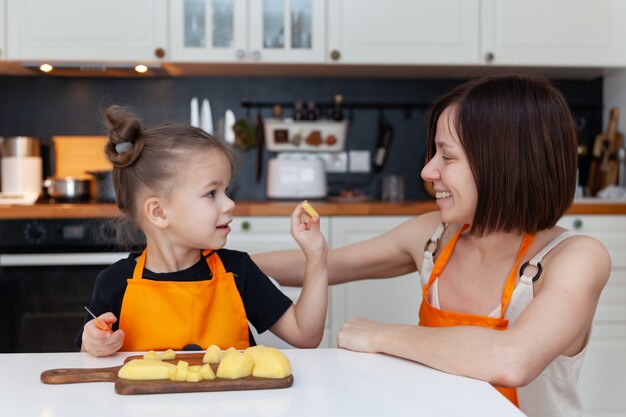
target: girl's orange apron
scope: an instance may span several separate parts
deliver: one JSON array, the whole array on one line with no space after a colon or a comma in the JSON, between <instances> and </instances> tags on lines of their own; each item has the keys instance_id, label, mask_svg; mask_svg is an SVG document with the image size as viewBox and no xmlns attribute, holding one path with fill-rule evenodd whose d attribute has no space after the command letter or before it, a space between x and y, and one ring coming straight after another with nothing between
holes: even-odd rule
<instances>
[{"instance_id":1,"label":"girl's orange apron","mask_svg":"<svg viewBox=\"0 0 626 417\"><path fill-rule=\"evenodd\" d=\"M445 247L437 259L428 282L423 288L423 299L419 311L420 326L435 327L447 327L465 325L470 325L501 330L506 330L508 326L508 320L504 316L514 290L517 278L519 265L523 256L534 240L534 235L525 235L519 249L516 262L506 281L502 297L501 314L500 318L446 311L434 307L428 302L429 289L434 281L439 277L447 262L461 233L469 227L465 224ZM517 388L498 387L494 387L514 404L519 407Z\"/></svg>"},{"instance_id":2,"label":"girl's orange apron","mask_svg":"<svg viewBox=\"0 0 626 417\"><path fill-rule=\"evenodd\" d=\"M226 272L223 264L217 253L202 252L212 274L211 279L200 281L156 281L142 278L146 257L145 249L137 261L132 278L127 280L128 284L122 303L119 327L125 331L125 339L121 351L164 350L170 348L178 350L189 344L195 344L205 349L213 343L223 349L233 346L237 349L249 348L248 323L244 307L232 273Z\"/></svg>"}]
</instances>

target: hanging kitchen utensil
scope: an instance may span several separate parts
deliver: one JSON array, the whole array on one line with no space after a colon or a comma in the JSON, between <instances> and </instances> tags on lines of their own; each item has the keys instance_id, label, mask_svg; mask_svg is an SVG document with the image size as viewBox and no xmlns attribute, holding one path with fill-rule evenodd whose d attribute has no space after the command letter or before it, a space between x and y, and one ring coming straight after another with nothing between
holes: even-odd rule
<instances>
[{"instance_id":1,"label":"hanging kitchen utensil","mask_svg":"<svg viewBox=\"0 0 626 417\"><path fill-rule=\"evenodd\" d=\"M381 110L378 125L378 135L376 145L373 156L373 167L374 171L382 171L388 158L388 155L394 132L394 128L385 118Z\"/></svg>"},{"instance_id":2,"label":"hanging kitchen utensil","mask_svg":"<svg viewBox=\"0 0 626 417\"><path fill-rule=\"evenodd\" d=\"M256 137L257 153L256 182L259 183L262 176L263 166L263 156L265 145L265 139L264 126L263 119L261 115L260 109L257 109L256 124L256 130L255 128Z\"/></svg>"},{"instance_id":3,"label":"hanging kitchen utensil","mask_svg":"<svg viewBox=\"0 0 626 417\"><path fill-rule=\"evenodd\" d=\"M596 136L592 152L592 159L590 169L588 186L590 195L594 196L602 189L617 182L618 169L617 152L623 145L624 138L622 133L617 132L617 126L620 112L619 108L611 108L608 126L606 131L601 133Z\"/></svg>"},{"instance_id":4,"label":"hanging kitchen utensil","mask_svg":"<svg viewBox=\"0 0 626 417\"><path fill-rule=\"evenodd\" d=\"M236 146L244 150L252 148L257 145L255 134L255 128L250 120L250 109L248 108L245 116L236 121L232 129L235 137L234 142Z\"/></svg>"},{"instance_id":5,"label":"hanging kitchen utensil","mask_svg":"<svg viewBox=\"0 0 626 417\"><path fill-rule=\"evenodd\" d=\"M214 130L213 126L212 115L210 104L208 99L204 98L200 110L200 128L209 134L213 135Z\"/></svg>"},{"instance_id":6,"label":"hanging kitchen utensil","mask_svg":"<svg viewBox=\"0 0 626 417\"><path fill-rule=\"evenodd\" d=\"M235 145L235 133L233 129L235 124L236 120L235 116L232 110L228 109L225 113L224 122L224 140L231 145Z\"/></svg>"},{"instance_id":7,"label":"hanging kitchen utensil","mask_svg":"<svg viewBox=\"0 0 626 417\"><path fill-rule=\"evenodd\" d=\"M199 113L199 106L197 97L193 97L191 100L190 107L190 122L191 126L198 127L200 126Z\"/></svg>"}]
</instances>

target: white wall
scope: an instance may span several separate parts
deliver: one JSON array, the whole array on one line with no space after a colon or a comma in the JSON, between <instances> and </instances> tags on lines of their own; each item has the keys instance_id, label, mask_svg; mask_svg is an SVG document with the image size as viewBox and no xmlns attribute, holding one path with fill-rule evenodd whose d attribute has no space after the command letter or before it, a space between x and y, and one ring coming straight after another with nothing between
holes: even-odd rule
<instances>
[{"instance_id":1,"label":"white wall","mask_svg":"<svg viewBox=\"0 0 626 417\"><path fill-rule=\"evenodd\" d=\"M603 88L604 92L603 130L606 130L608 122L608 115L611 108L615 107L619 107L621 111L618 126L618 131L622 132L626 131L626 69L620 69L605 75Z\"/></svg>"}]
</instances>

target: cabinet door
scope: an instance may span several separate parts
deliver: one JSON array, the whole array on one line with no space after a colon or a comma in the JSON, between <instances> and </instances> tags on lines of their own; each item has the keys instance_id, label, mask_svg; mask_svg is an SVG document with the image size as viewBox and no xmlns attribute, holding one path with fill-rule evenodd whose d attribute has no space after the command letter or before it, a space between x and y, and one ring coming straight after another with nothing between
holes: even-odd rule
<instances>
[{"instance_id":1,"label":"cabinet door","mask_svg":"<svg viewBox=\"0 0 626 417\"><path fill-rule=\"evenodd\" d=\"M579 381L579 389L584 409L584 415L593 417L626 415L626 398L623 394L626 390L626 318L626 248L626 216L572 216L565 216L559 221L559 225L599 239L608 249L612 262L611 276L601 295L595 315L592 333Z\"/></svg>"},{"instance_id":2,"label":"cabinet door","mask_svg":"<svg viewBox=\"0 0 626 417\"><path fill-rule=\"evenodd\" d=\"M6 20L5 11L6 7L5 0L0 0L0 60L6 59L6 53L5 34Z\"/></svg>"},{"instance_id":3,"label":"cabinet door","mask_svg":"<svg viewBox=\"0 0 626 417\"><path fill-rule=\"evenodd\" d=\"M18 60L109 61L157 61L156 51L159 47L167 53L167 15L166 0L105 0L8 0L7 20L8 58Z\"/></svg>"},{"instance_id":4,"label":"cabinet door","mask_svg":"<svg viewBox=\"0 0 626 417\"><path fill-rule=\"evenodd\" d=\"M323 63L325 58L325 29L326 25L325 6L325 0L254 0L249 3L250 7L249 24L249 55L251 59L267 63Z\"/></svg>"},{"instance_id":5,"label":"cabinet door","mask_svg":"<svg viewBox=\"0 0 626 417\"><path fill-rule=\"evenodd\" d=\"M601 66L626 66L626 2L618 0L482 0L482 39L483 59L488 63L530 66L574 66L578 67Z\"/></svg>"},{"instance_id":6,"label":"cabinet door","mask_svg":"<svg viewBox=\"0 0 626 417\"><path fill-rule=\"evenodd\" d=\"M184 62L235 62L244 60L247 53L247 0L180 0L170 2L170 13L172 56L173 60Z\"/></svg>"},{"instance_id":7,"label":"cabinet door","mask_svg":"<svg viewBox=\"0 0 626 417\"><path fill-rule=\"evenodd\" d=\"M382 322L396 323L417 324L419 320L419 308L421 301L421 288L419 274L415 272L398 278L360 281L337 285L333 287L331 330L334 337L347 319L358 317L363 317ZM336 248L377 236L410 219L411 217L391 216L393 217L378 216L374 217L335 217L331 218L332 247ZM333 346L336 345L336 338L333 338Z\"/></svg>"},{"instance_id":8,"label":"cabinet door","mask_svg":"<svg viewBox=\"0 0 626 417\"><path fill-rule=\"evenodd\" d=\"M228 238L226 248L247 252L251 254L270 251L289 249L299 249L298 245L290 233L290 217L275 217L252 216L236 218L231 224L232 231ZM268 331L259 336L251 326L254 337L257 343L283 348L292 347ZM330 330L330 315L328 312L324 337L319 347L330 347L332 337ZM301 293L301 287L280 287L281 291L295 302ZM321 230L325 237L329 239L329 222L324 219L321 224ZM329 310L331 303L331 296L329 290Z\"/></svg>"},{"instance_id":9,"label":"cabinet door","mask_svg":"<svg viewBox=\"0 0 626 417\"><path fill-rule=\"evenodd\" d=\"M358 0L333 0L328 3L329 62L353 64L477 64L479 60L479 13L478 0L373 0L366 2Z\"/></svg>"}]
</instances>

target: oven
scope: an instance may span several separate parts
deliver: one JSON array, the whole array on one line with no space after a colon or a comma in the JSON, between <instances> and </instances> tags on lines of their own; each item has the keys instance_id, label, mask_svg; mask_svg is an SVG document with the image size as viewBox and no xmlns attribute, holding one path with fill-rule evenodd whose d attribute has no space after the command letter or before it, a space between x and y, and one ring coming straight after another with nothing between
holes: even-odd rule
<instances>
[{"instance_id":1,"label":"oven","mask_svg":"<svg viewBox=\"0 0 626 417\"><path fill-rule=\"evenodd\" d=\"M115 219L9 219L0 221L0 335L0 353L31 352L51 352L76 351L73 341L83 322L85 314L84 306L89 305L97 274L103 269L120 259L128 256L128 252L117 250L115 242Z\"/></svg>"}]
</instances>

